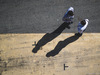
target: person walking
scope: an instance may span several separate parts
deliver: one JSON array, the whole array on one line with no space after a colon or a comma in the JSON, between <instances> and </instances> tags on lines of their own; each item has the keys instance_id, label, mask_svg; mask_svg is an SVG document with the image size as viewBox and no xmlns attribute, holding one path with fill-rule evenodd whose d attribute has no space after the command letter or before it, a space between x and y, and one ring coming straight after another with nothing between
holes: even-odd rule
<instances>
[{"instance_id":1,"label":"person walking","mask_svg":"<svg viewBox=\"0 0 100 75\"><path fill-rule=\"evenodd\" d=\"M85 20L80 21L77 27L78 31L79 32L74 35L82 36L83 33L86 29L88 25L89 20L87 19L83 19Z\"/></svg>"},{"instance_id":2,"label":"person walking","mask_svg":"<svg viewBox=\"0 0 100 75\"><path fill-rule=\"evenodd\" d=\"M74 8L72 7L70 7L67 11L62 19L64 22L69 23L73 23L74 13Z\"/></svg>"}]
</instances>

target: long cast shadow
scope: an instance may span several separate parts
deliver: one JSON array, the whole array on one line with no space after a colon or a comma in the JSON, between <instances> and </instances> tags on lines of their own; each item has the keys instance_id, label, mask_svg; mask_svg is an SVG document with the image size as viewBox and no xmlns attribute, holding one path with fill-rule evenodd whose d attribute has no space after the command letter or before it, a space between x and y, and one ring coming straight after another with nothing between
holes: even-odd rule
<instances>
[{"instance_id":1,"label":"long cast shadow","mask_svg":"<svg viewBox=\"0 0 100 75\"><path fill-rule=\"evenodd\" d=\"M46 57L54 56L58 54L64 47L73 42L77 40L79 40L77 39L81 36L73 35L75 36L72 36L68 38L63 41L59 41L55 48L53 48L55 49L51 51L46 54Z\"/></svg>"},{"instance_id":2,"label":"long cast shadow","mask_svg":"<svg viewBox=\"0 0 100 75\"><path fill-rule=\"evenodd\" d=\"M70 29L69 25L71 24L65 22L59 26L56 30L51 33L48 33L43 36L38 42L35 47L36 48L33 48L32 52L34 53L38 53L37 52L40 48L46 44L51 41L62 33L62 31L66 28Z\"/></svg>"}]
</instances>

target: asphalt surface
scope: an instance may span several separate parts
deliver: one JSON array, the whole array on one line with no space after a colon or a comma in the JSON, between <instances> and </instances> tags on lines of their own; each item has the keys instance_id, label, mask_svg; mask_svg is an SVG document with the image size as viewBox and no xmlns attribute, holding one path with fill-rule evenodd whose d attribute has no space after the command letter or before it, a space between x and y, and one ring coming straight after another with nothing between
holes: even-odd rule
<instances>
[{"instance_id":1,"label":"asphalt surface","mask_svg":"<svg viewBox=\"0 0 100 75\"><path fill-rule=\"evenodd\" d=\"M99 13L100 11L100 0L0 0L0 31L1 35L3 33L50 33L57 29L63 23L62 18L64 14L70 6L74 7L75 11L75 15L74 22L70 27L72 28L68 29L64 29L63 32L64 33L73 33L77 32L77 26L79 21L78 18L84 19L87 18L90 20L89 23L89 24L85 32L88 33L99 33L100 31L100 26L99 24L100 20L99 16L100 17Z\"/></svg>"}]
</instances>

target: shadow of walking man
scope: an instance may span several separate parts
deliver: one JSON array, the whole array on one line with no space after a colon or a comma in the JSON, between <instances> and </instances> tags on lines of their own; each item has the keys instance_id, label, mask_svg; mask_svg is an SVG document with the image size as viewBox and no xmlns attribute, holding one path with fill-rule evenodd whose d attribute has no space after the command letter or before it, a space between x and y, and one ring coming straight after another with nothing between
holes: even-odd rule
<instances>
[{"instance_id":1,"label":"shadow of walking man","mask_svg":"<svg viewBox=\"0 0 100 75\"><path fill-rule=\"evenodd\" d=\"M70 23L67 23L65 22L59 26L56 30L51 33L48 33L43 36L38 42L35 47L36 48L33 48L32 52L34 53L38 53L37 52L40 48L46 44L51 41L62 33L62 31L66 28L70 29L70 25L69 27Z\"/></svg>"},{"instance_id":2,"label":"shadow of walking man","mask_svg":"<svg viewBox=\"0 0 100 75\"><path fill-rule=\"evenodd\" d=\"M73 35L75 36L72 36L68 38L63 41L59 41L55 48L53 48L55 49L51 51L46 54L46 57L54 56L58 54L64 47L73 42L77 40L79 40L77 39L81 36Z\"/></svg>"}]
</instances>

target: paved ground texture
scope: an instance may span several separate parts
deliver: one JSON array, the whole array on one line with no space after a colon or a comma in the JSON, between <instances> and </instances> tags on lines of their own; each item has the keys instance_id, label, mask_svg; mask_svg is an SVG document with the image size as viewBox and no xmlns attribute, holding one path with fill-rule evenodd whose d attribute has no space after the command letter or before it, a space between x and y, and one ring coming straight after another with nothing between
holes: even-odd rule
<instances>
[{"instance_id":1,"label":"paved ground texture","mask_svg":"<svg viewBox=\"0 0 100 75\"><path fill-rule=\"evenodd\" d=\"M100 35L98 32L97 34L93 33L89 34L85 34L81 37L74 36L74 34L72 33L68 34L64 33L59 36L51 41L47 42L49 41L46 42L46 39L51 39L46 36L47 37L43 37L47 34L5 34L0 35L0 57L1 55L0 62L0 71L1 75L92 75L100 75ZM37 50L37 46L41 48L37 51L37 53L32 52L33 49ZM64 71L64 63L66 67ZM37 44L39 45L35 45L35 43Z\"/></svg>"},{"instance_id":2,"label":"paved ground texture","mask_svg":"<svg viewBox=\"0 0 100 75\"><path fill-rule=\"evenodd\" d=\"M100 17L99 13L100 11L100 0L0 0L0 75L100 75L100 25L99 27ZM68 24L64 23L63 24L62 18L64 14L70 6L74 7L75 10L75 14L74 23L70 25L70 29L68 28ZM77 27L79 20L84 19L86 18L90 19L89 24L84 34L80 37L74 35L77 31Z\"/></svg>"},{"instance_id":3,"label":"paved ground texture","mask_svg":"<svg viewBox=\"0 0 100 75\"><path fill-rule=\"evenodd\" d=\"M99 15L100 9L100 0L0 0L0 33L49 33L53 31L59 26L63 23L62 18L67 10L70 6L74 7L75 11L75 15L74 22L71 26L71 29L69 30L65 30L62 32L68 33L73 32L71 33L77 32L77 25L79 21L78 18L83 19L88 18L90 20L89 25L86 31L87 32L93 33L94 32L100 32L100 25L99 27L100 19L100 13Z\"/></svg>"}]
</instances>

